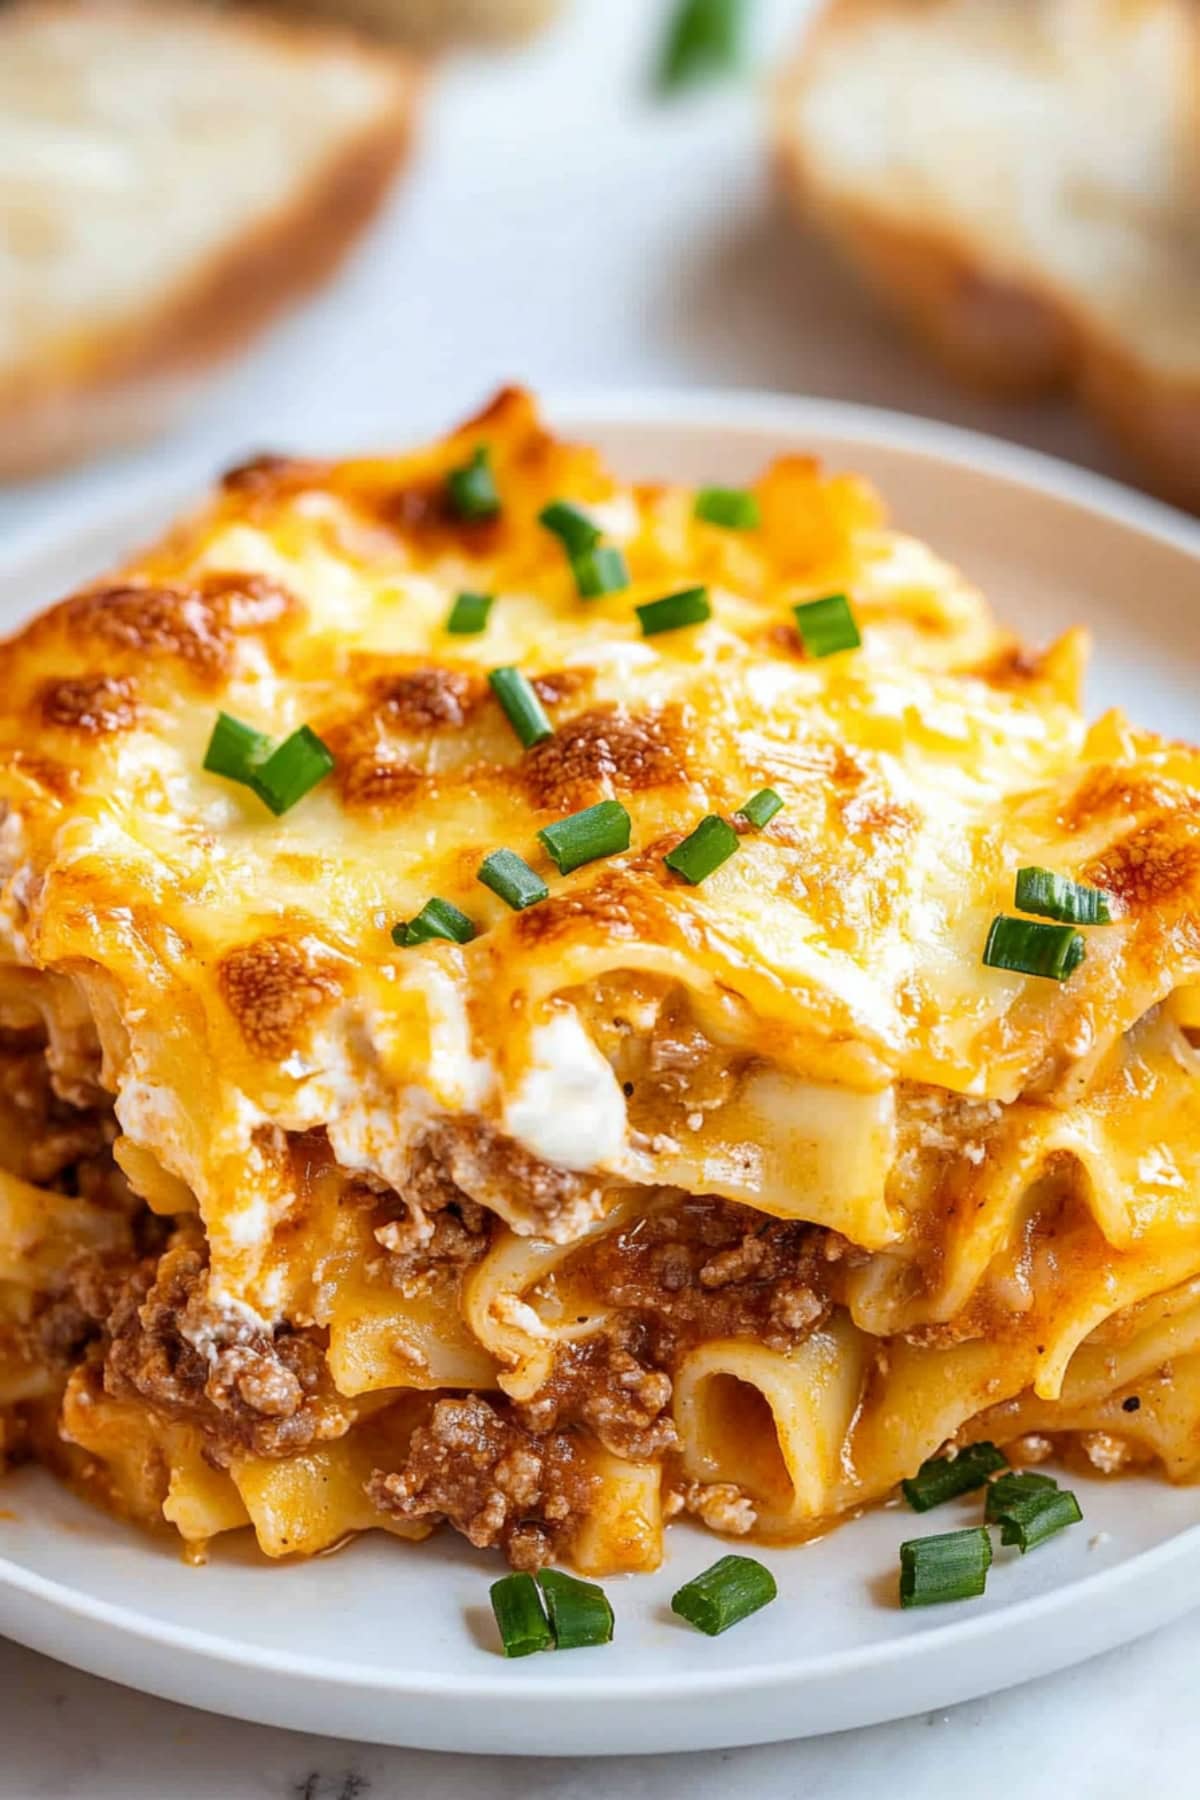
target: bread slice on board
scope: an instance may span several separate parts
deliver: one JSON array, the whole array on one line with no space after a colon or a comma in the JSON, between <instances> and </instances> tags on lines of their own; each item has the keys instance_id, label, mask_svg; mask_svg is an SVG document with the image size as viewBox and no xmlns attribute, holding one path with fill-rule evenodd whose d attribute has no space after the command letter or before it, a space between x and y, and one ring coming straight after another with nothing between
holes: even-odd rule
<instances>
[{"instance_id":1,"label":"bread slice on board","mask_svg":"<svg viewBox=\"0 0 1200 1800\"><path fill-rule=\"evenodd\" d=\"M828 0L778 90L774 142L781 172L804 217L824 227L872 283L954 367L976 381L1017 393L1070 384L1138 461L1149 483L1182 504L1200 509L1200 0Z\"/></svg>"},{"instance_id":2,"label":"bread slice on board","mask_svg":"<svg viewBox=\"0 0 1200 1800\"><path fill-rule=\"evenodd\" d=\"M17 0L0 18L0 477L39 472L164 426L217 362L246 343L271 317L329 275L377 209L408 145L418 87L417 67L397 52L366 46L338 32L180 3Z\"/></svg>"},{"instance_id":3,"label":"bread slice on board","mask_svg":"<svg viewBox=\"0 0 1200 1800\"><path fill-rule=\"evenodd\" d=\"M376 35L400 41L427 50L471 43L498 44L524 37L543 26L558 9L562 0L287 0L293 10L335 19Z\"/></svg>"}]
</instances>

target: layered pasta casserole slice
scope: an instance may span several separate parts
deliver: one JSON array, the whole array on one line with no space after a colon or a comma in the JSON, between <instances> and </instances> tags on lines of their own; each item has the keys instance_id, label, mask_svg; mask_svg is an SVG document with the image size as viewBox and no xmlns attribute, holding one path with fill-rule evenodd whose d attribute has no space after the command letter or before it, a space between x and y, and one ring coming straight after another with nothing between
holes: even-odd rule
<instances>
[{"instance_id":1,"label":"layered pasta casserole slice","mask_svg":"<svg viewBox=\"0 0 1200 1800\"><path fill-rule=\"evenodd\" d=\"M1034 653L995 624L981 596L930 550L889 528L865 483L786 457L744 490L625 485L592 451L555 441L526 395L510 391L444 442L399 459L253 462L144 555L51 608L0 647L0 1441L10 1463L32 1456L139 1525L176 1530L192 1550L247 1524L268 1556L314 1553L370 1527L415 1540L444 1522L524 1569L559 1560L591 1573L652 1568L676 1515L735 1537L794 1541L884 1496L941 1448L984 1439L1193 1477L1200 1457L1200 756L1110 716L1084 723L1080 633Z\"/></svg>"}]
</instances>

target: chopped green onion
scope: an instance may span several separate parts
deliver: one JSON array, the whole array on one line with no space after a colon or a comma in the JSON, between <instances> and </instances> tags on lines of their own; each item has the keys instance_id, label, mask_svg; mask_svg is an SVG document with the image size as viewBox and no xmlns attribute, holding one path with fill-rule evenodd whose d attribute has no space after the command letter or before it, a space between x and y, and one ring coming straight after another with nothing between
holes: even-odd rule
<instances>
[{"instance_id":1,"label":"chopped green onion","mask_svg":"<svg viewBox=\"0 0 1200 1800\"><path fill-rule=\"evenodd\" d=\"M224 713L219 713L204 759L204 768L250 788L277 817L286 812L331 772L336 763L333 754L310 726L302 725L272 751L269 738Z\"/></svg>"},{"instance_id":2,"label":"chopped green onion","mask_svg":"<svg viewBox=\"0 0 1200 1800\"><path fill-rule=\"evenodd\" d=\"M1016 879L1015 904L1020 911L1076 925L1098 925L1111 923L1113 919L1109 895L1103 890L1080 884L1040 867L1032 866L1019 869Z\"/></svg>"},{"instance_id":3,"label":"chopped green onion","mask_svg":"<svg viewBox=\"0 0 1200 1800\"><path fill-rule=\"evenodd\" d=\"M749 491L720 487L710 487L699 490L696 496L693 514L696 519L728 529L739 530L757 529L761 522L761 513L757 497Z\"/></svg>"},{"instance_id":4,"label":"chopped green onion","mask_svg":"<svg viewBox=\"0 0 1200 1800\"><path fill-rule=\"evenodd\" d=\"M476 927L470 919L450 902L435 897L427 902L412 920L397 924L392 931L393 942L399 946L409 946L435 939L444 939L461 944L469 943L477 934Z\"/></svg>"},{"instance_id":5,"label":"chopped green onion","mask_svg":"<svg viewBox=\"0 0 1200 1800\"><path fill-rule=\"evenodd\" d=\"M671 1610L710 1636L716 1636L777 1598L777 1587L774 1577L766 1567L752 1558L731 1554L723 1557L701 1574L685 1584L671 1598Z\"/></svg>"},{"instance_id":6,"label":"chopped green onion","mask_svg":"<svg viewBox=\"0 0 1200 1800\"><path fill-rule=\"evenodd\" d=\"M567 874L587 863L628 849L631 835L631 816L619 802L609 800L593 805L539 830L537 836L561 874Z\"/></svg>"},{"instance_id":7,"label":"chopped green onion","mask_svg":"<svg viewBox=\"0 0 1200 1800\"><path fill-rule=\"evenodd\" d=\"M690 588L635 607L641 623L644 637L703 622L713 616L707 589L703 586Z\"/></svg>"},{"instance_id":8,"label":"chopped green onion","mask_svg":"<svg viewBox=\"0 0 1200 1800\"><path fill-rule=\"evenodd\" d=\"M1006 1546L1017 1545L1023 1555L1068 1526L1081 1521L1082 1513L1074 1493L1053 1487L1028 1490L1024 1495L1008 1499L996 1507L994 1521L1001 1527L1001 1543Z\"/></svg>"},{"instance_id":9,"label":"chopped green onion","mask_svg":"<svg viewBox=\"0 0 1200 1800\"><path fill-rule=\"evenodd\" d=\"M447 620L446 629L449 633L460 635L474 635L485 631L493 601L493 596L474 592L461 592L456 597Z\"/></svg>"},{"instance_id":10,"label":"chopped green onion","mask_svg":"<svg viewBox=\"0 0 1200 1800\"><path fill-rule=\"evenodd\" d=\"M251 773L270 753L270 738L224 712L219 712L203 761L204 770L248 786Z\"/></svg>"},{"instance_id":11,"label":"chopped green onion","mask_svg":"<svg viewBox=\"0 0 1200 1800\"><path fill-rule=\"evenodd\" d=\"M861 644L861 637L848 598L840 593L797 604L793 609L798 629L807 655L819 659L841 651L856 648Z\"/></svg>"},{"instance_id":12,"label":"chopped green onion","mask_svg":"<svg viewBox=\"0 0 1200 1800\"><path fill-rule=\"evenodd\" d=\"M558 1650L595 1646L612 1641L614 1621L612 1608L602 1589L596 1584L583 1581L554 1569L542 1569L537 1578L543 1594Z\"/></svg>"},{"instance_id":13,"label":"chopped green onion","mask_svg":"<svg viewBox=\"0 0 1200 1800\"><path fill-rule=\"evenodd\" d=\"M679 0L661 55L658 73L658 86L665 91L727 74L736 68L741 54L744 0Z\"/></svg>"},{"instance_id":14,"label":"chopped green onion","mask_svg":"<svg viewBox=\"0 0 1200 1800\"><path fill-rule=\"evenodd\" d=\"M738 835L726 820L717 815L709 815L664 858L666 865L690 884L697 886L732 856L739 846Z\"/></svg>"},{"instance_id":15,"label":"chopped green onion","mask_svg":"<svg viewBox=\"0 0 1200 1800\"><path fill-rule=\"evenodd\" d=\"M988 1488L985 1505L985 1522L991 1524L998 1522L1000 1517L1008 1506L1038 1492L1057 1489L1058 1483L1052 1477L1031 1471L1009 1471L999 1476Z\"/></svg>"},{"instance_id":16,"label":"chopped green onion","mask_svg":"<svg viewBox=\"0 0 1200 1800\"><path fill-rule=\"evenodd\" d=\"M514 731L525 749L529 749L553 735L553 727L534 689L521 671L511 664L489 671L489 682Z\"/></svg>"},{"instance_id":17,"label":"chopped green onion","mask_svg":"<svg viewBox=\"0 0 1200 1800\"><path fill-rule=\"evenodd\" d=\"M537 1583L529 1573L512 1573L498 1580L490 1586L490 1598L505 1657L518 1657L553 1648L554 1636L544 1611Z\"/></svg>"},{"instance_id":18,"label":"chopped green onion","mask_svg":"<svg viewBox=\"0 0 1200 1800\"><path fill-rule=\"evenodd\" d=\"M612 546L598 546L571 558L578 594L584 598L594 598L610 593L622 591L630 586L629 572L622 550Z\"/></svg>"},{"instance_id":19,"label":"chopped green onion","mask_svg":"<svg viewBox=\"0 0 1200 1800\"><path fill-rule=\"evenodd\" d=\"M477 872L477 880L494 892L513 910L520 911L547 898L549 893L548 885L520 856L508 849L500 849L487 856Z\"/></svg>"},{"instance_id":20,"label":"chopped green onion","mask_svg":"<svg viewBox=\"0 0 1200 1800\"><path fill-rule=\"evenodd\" d=\"M991 1474L1008 1467L1006 1456L989 1442L980 1442L967 1447L954 1457L939 1457L925 1460L915 1477L902 1481L901 1485L905 1498L915 1511L924 1512L960 1495L984 1486Z\"/></svg>"},{"instance_id":21,"label":"chopped green onion","mask_svg":"<svg viewBox=\"0 0 1200 1800\"><path fill-rule=\"evenodd\" d=\"M763 829L784 806L784 802L775 790L768 787L758 792L745 802L739 810L742 816L757 830Z\"/></svg>"},{"instance_id":22,"label":"chopped green onion","mask_svg":"<svg viewBox=\"0 0 1200 1800\"><path fill-rule=\"evenodd\" d=\"M486 445L480 445L466 464L449 472L446 478L446 492L453 511L462 519L469 521L480 521L494 519L501 512L501 502L491 465L489 449Z\"/></svg>"},{"instance_id":23,"label":"chopped green onion","mask_svg":"<svg viewBox=\"0 0 1200 1800\"><path fill-rule=\"evenodd\" d=\"M900 1545L900 1605L905 1608L949 1602L981 1595L985 1590L987 1573L993 1556L990 1536L984 1527L974 1527L907 1541Z\"/></svg>"},{"instance_id":24,"label":"chopped green onion","mask_svg":"<svg viewBox=\"0 0 1200 1800\"><path fill-rule=\"evenodd\" d=\"M278 816L289 810L331 772L335 765L335 758L319 736L306 725L302 725L276 748L266 760L254 768L249 777L249 784L272 812Z\"/></svg>"},{"instance_id":25,"label":"chopped green onion","mask_svg":"<svg viewBox=\"0 0 1200 1800\"><path fill-rule=\"evenodd\" d=\"M592 550L601 540L602 531L583 510L566 501L556 500L547 505L538 515L540 523L560 541L569 558L577 558Z\"/></svg>"},{"instance_id":26,"label":"chopped green onion","mask_svg":"<svg viewBox=\"0 0 1200 1800\"><path fill-rule=\"evenodd\" d=\"M999 915L992 923L983 955L984 965L1029 975L1062 981L1068 978L1085 958L1085 942L1079 931L1065 924L1049 924Z\"/></svg>"}]
</instances>

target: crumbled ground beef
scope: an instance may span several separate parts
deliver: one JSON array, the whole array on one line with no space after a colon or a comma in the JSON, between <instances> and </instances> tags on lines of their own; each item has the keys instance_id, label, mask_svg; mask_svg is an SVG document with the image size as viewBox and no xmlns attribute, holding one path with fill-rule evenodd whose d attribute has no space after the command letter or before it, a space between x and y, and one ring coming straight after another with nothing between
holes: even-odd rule
<instances>
[{"instance_id":1,"label":"crumbled ground beef","mask_svg":"<svg viewBox=\"0 0 1200 1800\"><path fill-rule=\"evenodd\" d=\"M331 1388L325 1368L324 1346L315 1336L284 1328L274 1334L211 1302L203 1246L184 1231L159 1259L145 1258L126 1276L104 1321L103 1380L106 1391L118 1397L135 1394L169 1417L187 1419L203 1431L209 1456L222 1465L241 1452L273 1457L289 1455L318 1441L343 1435L351 1421Z\"/></svg>"},{"instance_id":2,"label":"crumbled ground beef","mask_svg":"<svg viewBox=\"0 0 1200 1800\"><path fill-rule=\"evenodd\" d=\"M835 1257L830 1257L826 1233L806 1223L770 1219L734 1203L712 1198L682 1197L618 1232L599 1238L580 1252L570 1267L602 1301L643 1322L650 1360L658 1367L669 1367L694 1342L732 1336L751 1337L773 1349L787 1350L807 1336L829 1311Z\"/></svg>"},{"instance_id":3,"label":"crumbled ground beef","mask_svg":"<svg viewBox=\"0 0 1200 1800\"><path fill-rule=\"evenodd\" d=\"M530 1401L515 1407L521 1425L539 1435L576 1422L584 1425L614 1454L637 1461L651 1460L677 1447L677 1435L668 1411L673 1392L670 1376L663 1370L650 1367L636 1353L644 1352L643 1333L636 1324L619 1321L612 1330L578 1344L567 1344L560 1353L549 1380Z\"/></svg>"},{"instance_id":4,"label":"crumbled ground beef","mask_svg":"<svg viewBox=\"0 0 1200 1800\"><path fill-rule=\"evenodd\" d=\"M116 1125L110 1107L77 1107L54 1092L44 1038L39 1031L0 1031L0 1106L10 1119L4 1135L12 1173L39 1185L53 1185L65 1191L79 1191L82 1165L102 1160L111 1168L108 1150L116 1135Z\"/></svg>"},{"instance_id":5,"label":"crumbled ground beef","mask_svg":"<svg viewBox=\"0 0 1200 1800\"><path fill-rule=\"evenodd\" d=\"M699 1517L710 1530L732 1536L745 1536L753 1530L757 1520L757 1509L751 1497L735 1483L723 1482L705 1484L692 1481L682 1481L669 1488L664 1498L664 1511L668 1519L684 1511Z\"/></svg>"},{"instance_id":6,"label":"crumbled ground beef","mask_svg":"<svg viewBox=\"0 0 1200 1800\"><path fill-rule=\"evenodd\" d=\"M416 1181L422 1190L432 1195L450 1188L476 1204L506 1218L517 1232L547 1237L556 1242L569 1241L597 1216L603 1203L603 1190L593 1177L545 1163L480 1118L444 1119L431 1128L418 1148Z\"/></svg>"},{"instance_id":7,"label":"crumbled ground beef","mask_svg":"<svg viewBox=\"0 0 1200 1800\"><path fill-rule=\"evenodd\" d=\"M490 1241L492 1216L453 1181L444 1158L426 1140L416 1148L408 1181L399 1195L389 1188L382 1193L368 1189L356 1196L376 1208L381 1218L374 1231L375 1239L387 1253L387 1276L407 1299L425 1291L447 1274L464 1270L482 1257Z\"/></svg>"},{"instance_id":8,"label":"crumbled ground beef","mask_svg":"<svg viewBox=\"0 0 1200 1800\"><path fill-rule=\"evenodd\" d=\"M414 1432L403 1468L395 1472L376 1470L367 1485L368 1496L381 1510L403 1520L447 1520L477 1548L502 1547L515 1568L534 1569L549 1561L588 1508L594 1484L570 1432L552 1431L537 1437L522 1428L505 1402L492 1403L475 1394L436 1402L428 1423Z\"/></svg>"}]
</instances>

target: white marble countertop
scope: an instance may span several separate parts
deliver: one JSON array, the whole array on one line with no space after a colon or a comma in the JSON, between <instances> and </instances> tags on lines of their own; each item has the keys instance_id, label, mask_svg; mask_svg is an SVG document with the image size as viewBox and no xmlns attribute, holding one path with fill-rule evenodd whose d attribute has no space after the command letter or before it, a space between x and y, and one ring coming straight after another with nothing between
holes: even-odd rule
<instances>
[{"instance_id":1,"label":"white marble countertop","mask_svg":"<svg viewBox=\"0 0 1200 1800\"><path fill-rule=\"evenodd\" d=\"M760 101L750 85L663 109L647 95L645 76L663 5L652 0L578 0L569 18L522 57L454 65L433 94L424 146L380 228L337 285L214 389L202 415L170 443L58 479L0 492L0 530L7 540L127 496L170 471L197 481L246 450L399 441L443 426L506 378L557 389L611 384L772 388L872 401L995 431L1114 474L1122 471L1088 426L1062 405L1014 408L965 396L927 366L826 259L784 229L764 176ZM825 1800L871 1800L877 1793L1043 1797L1126 1800L1136 1787L1162 1795L1192 1794L1200 1734L1193 1670L1200 1665L1200 1616L1050 1681L945 1713L808 1743L718 1754L599 1763L506 1762L361 1747L218 1720L112 1687L0 1642L0 1800L390 1800L394 1796L579 1796L678 1794L714 1800L740 1785L767 1800L803 1793ZM760 0L761 52L767 55L794 31L805 0Z\"/></svg>"}]
</instances>

